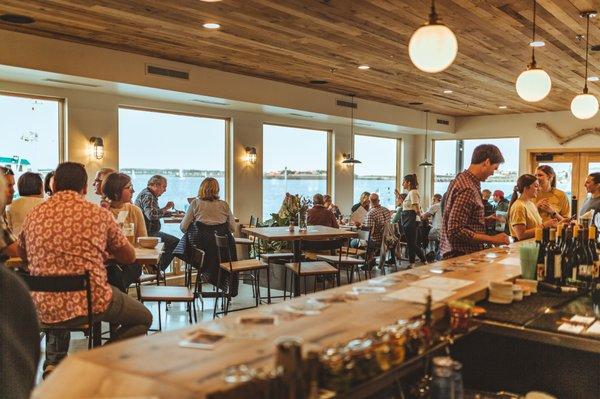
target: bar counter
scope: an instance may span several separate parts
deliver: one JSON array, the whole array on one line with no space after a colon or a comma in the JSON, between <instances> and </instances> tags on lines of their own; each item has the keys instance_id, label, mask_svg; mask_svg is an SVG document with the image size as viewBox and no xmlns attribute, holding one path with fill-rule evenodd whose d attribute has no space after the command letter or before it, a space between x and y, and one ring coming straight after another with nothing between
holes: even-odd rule
<instances>
[{"instance_id":1,"label":"bar counter","mask_svg":"<svg viewBox=\"0 0 600 399\"><path fill-rule=\"evenodd\" d=\"M232 314L221 319L200 323L185 329L134 339L69 356L34 392L33 398L104 397L139 397L202 398L210 393L228 388L223 378L223 370L230 365L245 364L252 368L261 367L270 368L274 365L275 339L284 336L301 337L304 346L320 348L348 341L380 327L404 319L416 317L423 313L424 305L405 301L384 299L386 294L408 286L410 281L401 279L408 274L430 275L469 280L473 283L456 291L453 296L433 305L435 319L443 317L446 302L457 299L468 298L478 301L485 299L490 281L505 281L517 278L520 274L518 246L522 243L516 243L504 248L496 248L413 269L385 275L398 280L397 285L386 287L386 293L371 293L359 294L358 299L332 304L319 315L290 318L279 315L279 325L255 327L239 326L236 321L240 315L279 313L281 309L293 303L305 301L309 298L342 294L369 283L364 281L308 295L271 305ZM212 350L182 348L177 345L186 333L202 327L223 331L227 336Z\"/></svg>"}]
</instances>

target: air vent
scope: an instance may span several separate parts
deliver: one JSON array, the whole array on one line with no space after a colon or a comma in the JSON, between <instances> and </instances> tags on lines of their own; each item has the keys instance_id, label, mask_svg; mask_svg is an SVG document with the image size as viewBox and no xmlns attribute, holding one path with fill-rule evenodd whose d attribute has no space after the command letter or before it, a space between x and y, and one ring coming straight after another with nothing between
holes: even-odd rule
<instances>
[{"instance_id":1,"label":"air vent","mask_svg":"<svg viewBox=\"0 0 600 399\"><path fill-rule=\"evenodd\" d=\"M43 79L46 81L56 83L72 85L88 87L96 88L101 86L99 85L87 83L83 83L58 79L48 78L47 79Z\"/></svg>"},{"instance_id":2,"label":"air vent","mask_svg":"<svg viewBox=\"0 0 600 399\"><path fill-rule=\"evenodd\" d=\"M309 81L310 84L317 85L323 85L329 83L328 81L324 80L313 80Z\"/></svg>"},{"instance_id":3,"label":"air vent","mask_svg":"<svg viewBox=\"0 0 600 399\"><path fill-rule=\"evenodd\" d=\"M146 65L146 75L155 75L185 80L189 80L189 72L165 68L152 65Z\"/></svg>"},{"instance_id":4,"label":"air vent","mask_svg":"<svg viewBox=\"0 0 600 399\"><path fill-rule=\"evenodd\" d=\"M594 45L590 46L590 51L595 52L600 52L600 44L596 45Z\"/></svg>"},{"instance_id":5,"label":"air vent","mask_svg":"<svg viewBox=\"0 0 600 399\"><path fill-rule=\"evenodd\" d=\"M424 104L421 102L409 102L409 105L413 106L417 106L422 105Z\"/></svg>"},{"instance_id":6,"label":"air vent","mask_svg":"<svg viewBox=\"0 0 600 399\"><path fill-rule=\"evenodd\" d=\"M445 125L449 125L450 123L450 121L449 120L437 119L437 124Z\"/></svg>"},{"instance_id":7,"label":"air vent","mask_svg":"<svg viewBox=\"0 0 600 399\"><path fill-rule=\"evenodd\" d=\"M538 154L535 156L535 160L539 162L542 161L553 161L553 154L549 153L540 153L542 154Z\"/></svg>"},{"instance_id":8,"label":"air vent","mask_svg":"<svg viewBox=\"0 0 600 399\"><path fill-rule=\"evenodd\" d=\"M288 113L288 115L297 117L308 118L314 118L314 116L312 115L308 115L296 113Z\"/></svg>"},{"instance_id":9,"label":"air vent","mask_svg":"<svg viewBox=\"0 0 600 399\"><path fill-rule=\"evenodd\" d=\"M229 106L230 104L226 102L223 102L211 100L193 99L191 101L205 104L214 105L225 106Z\"/></svg>"},{"instance_id":10,"label":"air vent","mask_svg":"<svg viewBox=\"0 0 600 399\"><path fill-rule=\"evenodd\" d=\"M32 18L27 16L15 14L4 14L0 15L0 20L4 22L15 24L31 24L35 22L36 21Z\"/></svg>"},{"instance_id":11,"label":"air vent","mask_svg":"<svg viewBox=\"0 0 600 399\"><path fill-rule=\"evenodd\" d=\"M357 109L358 108L358 104L342 100L337 100L336 102L337 106L339 106L351 108Z\"/></svg>"}]
</instances>

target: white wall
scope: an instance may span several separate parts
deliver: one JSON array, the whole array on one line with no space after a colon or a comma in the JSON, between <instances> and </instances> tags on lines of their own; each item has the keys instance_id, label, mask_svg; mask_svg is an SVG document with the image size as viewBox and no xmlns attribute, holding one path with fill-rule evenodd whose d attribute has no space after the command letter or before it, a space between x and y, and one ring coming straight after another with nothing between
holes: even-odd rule
<instances>
[{"instance_id":1,"label":"white wall","mask_svg":"<svg viewBox=\"0 0 600 399\"><path fill-rule=\"evenodd\" d=\"M52 97L64 99L66 104L65 123L67 139L65 159L85 164L90 178L90 185L97 170L102 167L119 168L118 139L118 107L122 105L151 109L187 113L212 117L230 118L232 135L231 178L233 199L232 206L235 214L243 221L249 219L250 215L262 215L262 123L271 123L316 129L331 130L334 135L332 153L335 159L332 178L334 199L343 210L348 211L353 203L353 188L352 167L341 164L341 154L348 151L350 147L350 126L314 121L306 121L259 113L242 112L170 102L166 102L99 93L87 90L74 90L4 81L0 82L3 92ZM371 134L402 139L406 148L405 155L401 154L402 169L409 170L414 160L411 150L414 136L360 129L359 134ZM101 162L88 156L87 150L89 138L93 136L103 137L105 146L105 157ZM256 147L258 156L256 165L247 165L244 159L246 145Z\"/></svg>"}]
</instances>

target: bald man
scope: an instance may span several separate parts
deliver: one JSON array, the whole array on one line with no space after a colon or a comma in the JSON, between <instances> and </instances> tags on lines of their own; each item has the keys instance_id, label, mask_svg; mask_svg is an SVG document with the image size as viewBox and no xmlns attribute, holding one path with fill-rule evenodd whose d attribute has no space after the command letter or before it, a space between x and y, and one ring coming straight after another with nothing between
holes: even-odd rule
<instances>
[{"instance_id":1,"label":"bald man","mask_svg":"<svg viewBox=\"0 0 600 399\"><path fill-rule=\"evenodd\" d=\"M386 208L380 205L379 195L376 193L372 193L369 197L370 205L369 210L366 215L363 227L371 228L371 240L376 244L381 243L383 235L384 228L387 223L390 223L391 218L390 211Z\"/></svg>"}]
</instances>

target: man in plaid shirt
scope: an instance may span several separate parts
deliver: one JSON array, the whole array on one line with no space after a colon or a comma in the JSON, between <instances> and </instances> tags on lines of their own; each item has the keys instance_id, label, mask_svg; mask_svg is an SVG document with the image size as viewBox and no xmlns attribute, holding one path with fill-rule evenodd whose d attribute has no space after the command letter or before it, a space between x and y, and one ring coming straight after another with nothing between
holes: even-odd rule
<instances>
[{"instance_id":1,"label":"man in plaid shirt","mask_svg":"<svg viewBox=\"0 0 600 399\"><path fill-rule=\"evenodd\" d=\"M480 191L480 183L494 174L504 159L500 151L496 146L489 144L484 144L475 148L472 157L470 166L464 171L458 174L456 178L451 182L442 202L441 253L444 259L462 255L482 250L485 243L500 245L509 243L509 237L503 233L491 236L486 234L486 222L492 222L495 218L494 214L486 218L484 214L484 206Z\"/></svg>"},{"instance_id":2,"label":"man in plaid shirt","mask_svg":"<svg viewBox=\"0 0 600 399\"><path fill-rule=\"evenodd\" d=\"M390 223L391 218L390 211L386 208L380 205L378 194L372 193L369 198L370 200L370 207L368 212L365 217L363 227L371 228L371 239L374 244L380 244L382 240L384 228L387 223Z\"/></svg>"}]
</instances>

